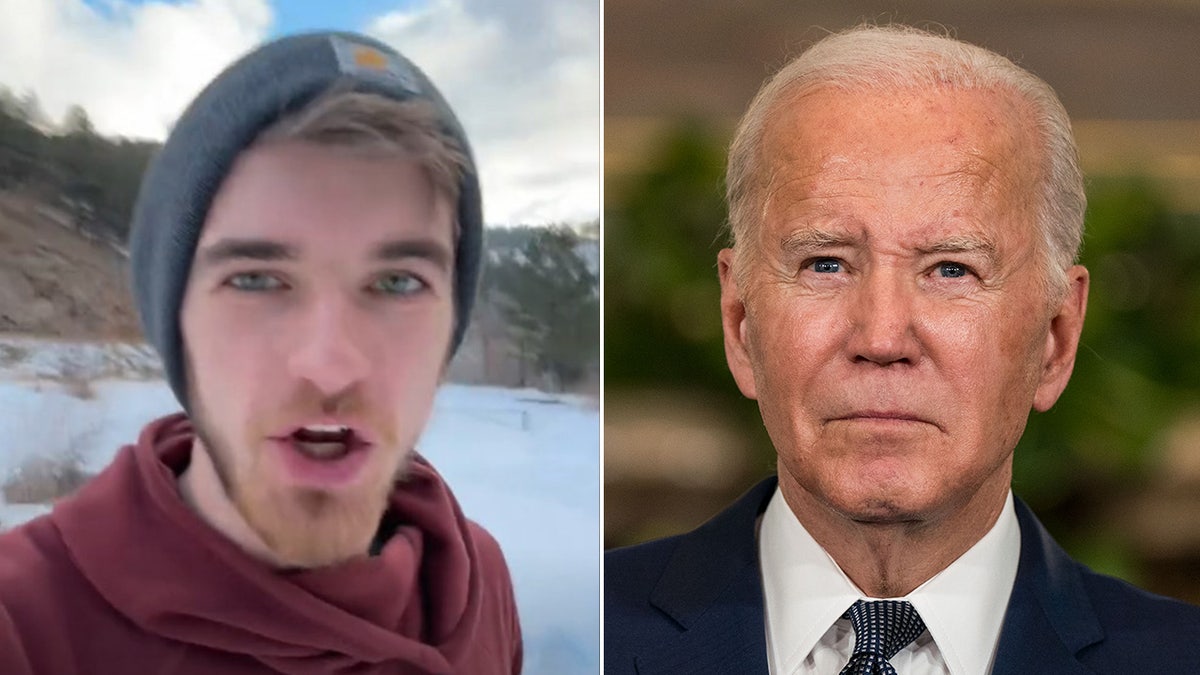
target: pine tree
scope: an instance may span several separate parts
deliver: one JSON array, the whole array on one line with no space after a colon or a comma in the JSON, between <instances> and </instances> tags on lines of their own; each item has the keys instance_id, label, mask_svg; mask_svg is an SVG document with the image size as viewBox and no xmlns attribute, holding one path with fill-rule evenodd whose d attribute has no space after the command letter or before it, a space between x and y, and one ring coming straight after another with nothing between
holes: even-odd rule
<instances>
[{"instance_id":1,"label":"pine tree","mask_svg":"<svg viewBox=\"0 0 1200 675\"><path fill-rule=\"evenodd\" d=\"M599 302L597 277L580 251L582 238L565 225L535 229L521 246L497 253L490 270L488 284L508 324L510 337L517 347L522 364L537 373L550 376L552 386L565 387L580 381L598 364L599 346ZM533 374L527 370L522 373L522 385L531 384Z\"/></svg>"}]
</instances>

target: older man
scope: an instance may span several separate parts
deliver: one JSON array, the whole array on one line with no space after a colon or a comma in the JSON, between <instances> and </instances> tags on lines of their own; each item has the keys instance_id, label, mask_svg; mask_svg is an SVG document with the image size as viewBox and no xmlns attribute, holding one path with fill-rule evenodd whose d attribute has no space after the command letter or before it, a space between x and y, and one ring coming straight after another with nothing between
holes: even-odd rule
<instances>
[{"instance_id":1,"label":"older man","mask_svg":"<svg viewBox=\"0 0 1200 675\"><path fill-rule=\"evenodd\" d=\"M851 673L952 674L1200 672L1200 609L1139 591L1072 562L1011 492L1012 454L1032 409L1047 411L1063 392L1073 368L1088 294L1088 271L1076 263L1086 201L1068 117L1051 89L1041 80L988 50L904 27L863 27L826 38L787 65L762 88L739 125L730 153L727 179L732 243L718 258L727 363L742 393L756 400L778 456L778 473L692 533L609 553L606 559L606 673Z\"/></svg>"},{"instance_id":2,"label":"older man","mask_svg":"<svg viewBox=\"0 0 1200 675\"><path fill-rule=\"evenodd\" d=\"M334 673L511 675L521 670L522 646L511 581L497 541L464 516L447 484L415 450L448 361L464 334L479 272L482 223L478 178L464 132L431 81L399 53L373 39L345 33L316 33L279 39L242 58L212 82L183 114L143 181L130 238L133 277L142 325L162 356L169 383L186 411L151 422L107 469L47 516L0 536L0 671L3 675L280 673L322 675Z\"/></svg>"}]
</instances>

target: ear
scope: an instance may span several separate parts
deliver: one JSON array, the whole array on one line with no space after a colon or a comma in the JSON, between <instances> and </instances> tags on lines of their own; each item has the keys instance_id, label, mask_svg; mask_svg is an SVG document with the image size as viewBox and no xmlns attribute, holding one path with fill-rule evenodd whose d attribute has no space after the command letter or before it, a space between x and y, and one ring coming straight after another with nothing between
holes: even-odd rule
<instances>
[{"instance_id":1,"label":"ear","mask_svg":"<svg viewBox=\"0 0 1200 675\"><path fill-rule=\"evenodd\" d=\"M1068 290L1051 321L1046 340L1041 376L1035 393L1033 408L1040 412L1044 412L1053 406L1065 388L1072 372L1085 316L1089 285L1089 273L1085 267L1077 265L1068 270Z\"/></svg>"},{"instance_id":2,"label":"ear","mask_svg":"<svg viewBox=\"0 0 1200 675\"><path fill-rule=\"evenodd\" d=\"M730 248L724 248L718 254L718 267L721 290L721 310L725 352L729 368L741 392L750 399L757 399L756 386L747 344L747 313L745 304L732 269L735 252Z\"/></svg>"}]
</instances>

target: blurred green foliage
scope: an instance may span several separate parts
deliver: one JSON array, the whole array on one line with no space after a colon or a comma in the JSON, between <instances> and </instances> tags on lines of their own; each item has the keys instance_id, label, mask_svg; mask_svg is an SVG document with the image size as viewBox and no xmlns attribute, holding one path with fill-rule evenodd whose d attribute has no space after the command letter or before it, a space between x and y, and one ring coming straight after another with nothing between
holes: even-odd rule
<instances>
[{"instance_id":1,"label":"blurred green foliage","mask_svg":"<svg viewBox=\"0 0 1200 675\"><path fill-rule=\"evenodd\" d=\"M1053 410L1033 415L1016 453L1014 487L1070 551L1103 570L1136 579L1137 571L1121 538L1096 531L1094 518L1114 496L1137 490L1156 457L1161 435L1181 416L1200 408L1200 216L1172 213L1147 180L1132 177L1091 179L1083 260L1092 273L1089 309L1073 379ZM611 180L605 215L605 379L608 390L665 386L710 397L725 397L762 454L756 467L773 467L773 453L754 404L741 398L724 364L715 255L724 244L725 209L722 197L725 148L722 136L694 123L683 123L663 137L645 170L624 180Z\"/></svg>"},{"instance_id":2,"label":"blurred green foliage","mask_svg":"<svg viewBox=\"0 0 1200 675\"><path fill-rule=\"evenodd\" d=\"M1016 454L1016 489L1035 505L1050 507L1079 493L1127 489L1131 480L1141 476L1154 460L1160 436L1181 415L1192 411L1200 399L1200 282L1200 216L1171 213L1148 181L1138 178L1091 180L1083 259L1092 276L1088 311L1076 366L1070 385L1051 412L1033 416Z\"/></svg>"},{"instance_id":3,"label":"blurred green foliage","mask_svg":"<svg viewBox=\"0 0 1200 675\"><path fill-rule=\"evenodd\" d=\"M722 189L724 150L701 126L687 123L665 139L650 170L638 176L619 204L605 206L605 311L606 382L655 384L667 380L683 385L718 386L730 384L721 345L721 320L715 309L719 291L715 263L726 215Z\"/></svg>"},{"instance_id":4,"label":"blurred green foliage","mask_svg":"<svg viewBox=\"0 0 1200 675\"><path fill-rule=\"evenodd\" d=\"M606 187L604 242L604 387L676 388L720 407L752 437L751 446L765 450L750 463L755 477L773 471L774 457L755 402L742 398L727 368L723 348L716 255L726 242L726 209L723 196L725 148L716 135L696 121L685 121L662 138L649 165L626 185Z\"/></svg>"}]
</instances>

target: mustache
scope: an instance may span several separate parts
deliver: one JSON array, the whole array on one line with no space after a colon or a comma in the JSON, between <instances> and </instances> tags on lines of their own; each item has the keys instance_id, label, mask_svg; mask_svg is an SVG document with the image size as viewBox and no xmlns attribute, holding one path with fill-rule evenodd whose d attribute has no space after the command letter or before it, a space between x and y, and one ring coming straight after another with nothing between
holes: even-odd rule
<instances>
[{"instance_id":1,"label":"mustache","mask_svg":"<svg viewBox=\"0 0 1200 675\"><path fill-rule=\"evenodd\" d=\"M359 387L353 387L333 395L323 394L309 383L303 383L290 392L282 404L257 417L253 430L256 438L268 436L282 428L307 420L332 417L341 420L352 426L369 431L368 435L386 447L394 446L398 441L398 434L389 416L377 406L372 405Z\"/></svg>"}]
</instances>

